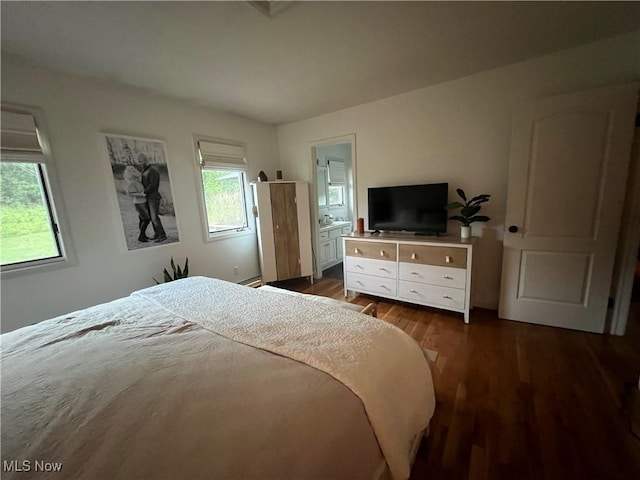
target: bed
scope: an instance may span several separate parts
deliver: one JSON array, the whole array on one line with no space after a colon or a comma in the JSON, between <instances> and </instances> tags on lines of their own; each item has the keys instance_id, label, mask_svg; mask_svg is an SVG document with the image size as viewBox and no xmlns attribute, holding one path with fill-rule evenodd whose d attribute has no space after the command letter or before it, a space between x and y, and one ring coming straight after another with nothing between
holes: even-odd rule
<instances>
[{"instance_id":1,"label":"bed","mask_svg":"<svg viewBox=\"0 0 640 480\"><path fill-rule=\"evenodd\" d=\"M436 405L430 371L420 346L399 328L361 313L266 289L254 289L214 279L194 277L140 290L125 298L68 314L2 335L2 447L3 478L84 478L349 479L408 478L414 453Z\"/></svg>"}]
</instances>

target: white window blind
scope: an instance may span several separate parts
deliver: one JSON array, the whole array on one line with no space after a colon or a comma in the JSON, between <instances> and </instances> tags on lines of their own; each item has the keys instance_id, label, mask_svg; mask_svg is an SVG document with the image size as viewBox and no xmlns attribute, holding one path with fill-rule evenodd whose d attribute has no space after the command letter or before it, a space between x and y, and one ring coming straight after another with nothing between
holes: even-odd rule
<instances>
[{"instance_id":1,"label":"white window blind","mask_svg":"<svg viewBox=\"0 0 640 480\"><path fill-rule=\"evenodd\" d=\"M27 163L37 163L42 162L42 149L38 137L35 121L33 115L3 111L1 113L1 122L0 126L1 134L1 146L2 158L6 160L12 159Z\"/></svg>"},{"instance_id":2,"label":"white window blind","mask_svg":"<svg viewBox=\"0 0 640 480\"><path fill-rule=\"evenodd\" d=\"M200 160L201 166L218 166L223 165L228 166L232 165L240 167L246 167L246 157L244 148L241 146L202 141L198 141Z\"/></svg>"},{"instance_id":3,"label":"white window blind","mask_svg":"<svg viewBox=\"0 0 640 480\"><path fill-rule=\"evenodd\" d=\"M336 185L344 185L346 182L346 174L345 169L344 162L340 160L327 160L329 175L329 185L333 186Z\"/></svg>"}]
</instances>

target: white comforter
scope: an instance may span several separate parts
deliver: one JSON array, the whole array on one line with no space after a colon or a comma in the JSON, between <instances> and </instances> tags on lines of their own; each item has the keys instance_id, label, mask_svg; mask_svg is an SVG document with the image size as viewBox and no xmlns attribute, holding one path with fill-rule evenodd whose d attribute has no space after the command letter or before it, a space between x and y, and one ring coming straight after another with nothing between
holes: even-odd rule
<instances>
[{"instance_id":1,"label":"white comforter","mask_svg":"<svg viewBox=\"0 0 640 480\"><path fill-rule=\"evenodd\" d=\"M289 298L272 292L261 292L231 283L202 277L195 277L171 284L160 285L131 294L153 301L176 315L233 340L294 359L326 372L343 383L361 399L392 475L396 480L408 478L410 473L411 447L414 440L427 426L435 407L435 400L430 372L422 351L415 341L401 330L383 321L342 309L317 304L303 298Z\"/></svg>"},{"instance_id":2,"label":"white comforter","mask_svg":"<svg viewBox=\"0 0 640 480\"><path fill-rule=\"evenodd\" d=\"M350 479L378 477L383 455L395 479L408 478L412 440L426 427L435 405L429 368L418 345L405 333L383 321L335 307L271 292L264 292L216 280L195 277L142 290L128 297L46 321L2 335L2 462L14 462L3 473L2 478L234 478ZM34 471L36 461L63 463L60 474ZM17 471L28 460L31 471Z\"/></svg>"}]
</instances>

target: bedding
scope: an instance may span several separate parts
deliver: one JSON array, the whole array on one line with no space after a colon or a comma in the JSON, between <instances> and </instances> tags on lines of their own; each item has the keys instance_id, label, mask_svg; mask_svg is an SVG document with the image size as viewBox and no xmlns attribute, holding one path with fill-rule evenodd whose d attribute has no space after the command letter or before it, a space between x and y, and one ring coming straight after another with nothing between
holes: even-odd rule
<instances>
[{"instance_id":1,"label":"bedding","mask_svg":"<svg viewBox=\"0 0 640 480\"><path fill-rule=\"evenodd\" d=\"M362 314L297 297L262 291L203 277L194 277L138 291L126 298L69 314L2 335L2 457L4 478L290 478L379 478L388 471L396 480L409 476L412 450L431 417L435 403L429 369L418 345L400 329ZM62 464L61 472L36 472L37 461ZM17 466L29 465L28 471L17 472Z\"/></svg>"}]
</instances>

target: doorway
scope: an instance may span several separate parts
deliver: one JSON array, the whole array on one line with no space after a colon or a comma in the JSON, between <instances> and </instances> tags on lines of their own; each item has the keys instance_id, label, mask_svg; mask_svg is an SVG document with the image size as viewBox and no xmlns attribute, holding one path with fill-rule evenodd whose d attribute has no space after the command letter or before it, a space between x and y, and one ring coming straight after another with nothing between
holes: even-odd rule
<instances>
[{"instance_id":1,"label":"doorway","mask_svg":"<svg viewBox=\"0 0 640 480\"><path fill-rule=\"evenodd\" d=\"M515 111L509 173L506 225L510 226L505 234L500 302L500 317L507 319L597 333L606 331L607 310L621 222L620 212L624 200L629 168L629 154L633 136L633 122L638 96L636 83L609 87L537 99Z\"/></svg>"},{"instance_id":2,"label":"doorway","mask_svg":"<svg viewBox=\"0 0 640 480\"><path fill-rule=\"evenodd\" d=\"M355 134L342 136L311 142L310 147L311 179L312 233L314 257L314 276L321 279L324 271L329 276L340 278L342 270L342 236L354 230L357 216L356 193L356 159Z\"/></svg>"},{"instance_id":3,"label":"doorway","mask_svg":"<svg viewBox=\"0 0 640 480\"><path fill-rule=\"evenodd\" d=\"M640 323L640 184L640 111L636 116L636 123L633 142L623 210L622 221L616 255L611 296L614 300L614 305L608 332L615 335L625 335L628 327L628 321L635 319L636 323ZM634 328L640 328L638 324Z\"/></svg>"}]
</instances>

